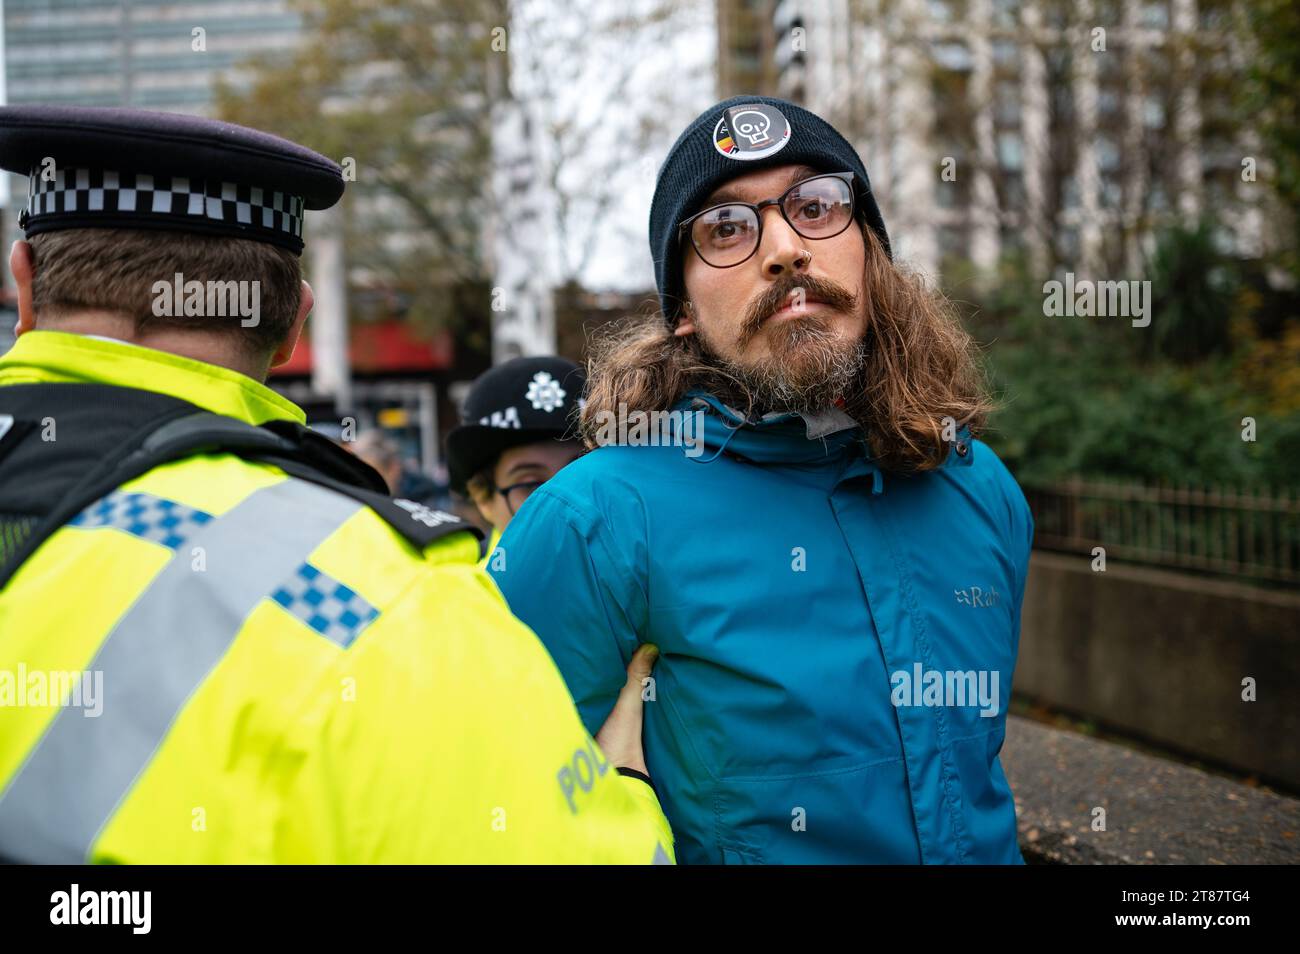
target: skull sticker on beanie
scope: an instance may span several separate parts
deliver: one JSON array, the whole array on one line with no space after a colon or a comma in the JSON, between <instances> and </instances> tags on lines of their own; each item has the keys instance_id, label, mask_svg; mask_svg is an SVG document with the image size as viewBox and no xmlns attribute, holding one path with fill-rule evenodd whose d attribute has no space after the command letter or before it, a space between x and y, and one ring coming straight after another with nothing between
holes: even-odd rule
<instances>
[{"instance_id":1,"label":"skull sticker on beanie","mask_svg":"<svg viewBox=\"0 0 1300 954\"><path fill-rule=\"evenodd\" d=\"M729 158L744 161L756 160L772 155L784 147L790 140L791 128L788 120L775 106L760 103L738 105L727 109L719 119L713 131L713 143L718 152Z\"/></svg>"}]
</instances>

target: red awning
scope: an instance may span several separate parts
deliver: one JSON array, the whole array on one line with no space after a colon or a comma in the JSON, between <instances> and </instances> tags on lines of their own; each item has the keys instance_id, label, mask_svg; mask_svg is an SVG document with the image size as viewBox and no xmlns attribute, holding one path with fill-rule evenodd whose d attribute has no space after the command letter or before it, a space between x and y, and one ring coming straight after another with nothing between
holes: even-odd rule
<instances>
[{"instance_id":1,"label":"red awning","mask_svg":"<svg viewBox=\"0 0 1300 954\"><path fill-rule=\"evenodd\" d=\"M452 335L445 330L437 332L430 338L417 336L406 323L395 320L351 325L349 351L353 371L357 373L414 372L445 369L451 367L454 357L454 345ZM308 335L304 333L290 361L274 370L273 375L306 375L312 371L312 353Z\"/></svg>"}]
</instances>

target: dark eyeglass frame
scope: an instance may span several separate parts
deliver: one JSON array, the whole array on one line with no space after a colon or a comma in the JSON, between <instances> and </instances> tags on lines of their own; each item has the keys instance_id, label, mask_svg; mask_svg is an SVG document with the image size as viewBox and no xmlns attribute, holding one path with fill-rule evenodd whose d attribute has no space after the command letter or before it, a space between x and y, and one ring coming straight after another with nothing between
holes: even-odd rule
<instances>
[{"instance_id":1,"label":"dark eyeglass frame","mask_svg":"<svg viewBox=\"0 0 1300 954\"><path fill-rule=\"evenodd\" d=\"M737 206L752 209L757 223L757 233L753 248L745 258L729 265L713 265L700 250L692 233L690 237L691 247L703 262L713 268L730 268L739 266L750 259L761 246L763 234L763 220L762 211L769 206L777 205L782 217L795 233L806 240L817 241L832 238L842 234L857 217L857 195L855 186L856 174L851 171L822 173L802 179L794 183L778 197L763 200L758 203L746 203L733 200L716 204L694 214L678 224L677 239L680 248L682 233L689 230L696 219L719 208ZM839 178L849 186L850 200L850 214L843 227L832 234L813 237L805 235L789 218L784 203L791 193L810 182L825 178Z\"/></svg>"},{"instance_id":2,"label":"dark eyeglass frame","mask_svg":"<svg viewBox=\"0 0 1300 954\"><path fill-rule=\"evenodd\" d=\"M506 502L511 516L514 516L518 509L514 504L509 495L514 491L524 487L532 487L518 506L521 507L523 502L537 489L545 483L545 481L539 480L528 480L513 484L507 487L497 489L497 493L503 496Z\"/></svg>"}]
</instances>

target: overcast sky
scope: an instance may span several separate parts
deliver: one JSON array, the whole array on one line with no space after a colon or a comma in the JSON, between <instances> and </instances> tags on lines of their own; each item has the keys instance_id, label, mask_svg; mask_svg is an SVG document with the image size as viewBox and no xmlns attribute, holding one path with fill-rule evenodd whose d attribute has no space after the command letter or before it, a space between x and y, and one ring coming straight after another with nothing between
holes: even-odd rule
<instances>
[{"instance_id":1,"label":"overcast sky","mask_svg":"<svg viewBox=\"0 0 1300 954\"><path fill-rule=\"evenodd\" d=\"M581 70L578 79L556 91L558 101L548 105L551 115L575 117L577 127L591 131L583 136L581 152L560 170L560 188L575 198L574 209L565 230L568 261L577 262L591 229L591 211L581 202L586 190L602 191L609 182L619 198L601 218L600 241L578 278L589 289L638 291L653 288L654 280L647 238L648 216L658 168L677 135L697 114L716 101L716 31L713 4L682 2L673 16L670 29L659 28L666 39L608 31L606 22L586 18L572 21L580 38L556 42L547 56L569 58L562 65ZM584 17L587 0L574 0L570 6L547 0L524 0L545 3L546 16ZM658 131L642 140L628 131L648 112ZM600 4L621 14L665 0L636 0L617 4ZM611 84L630 64L633 68L627 88L618 97L611 97ZM526 97L531 89L527 75L519 70L512 78L517 96ZM615 141L629 157L611 166L609 160Z\"/></svg>"}]
</instances>

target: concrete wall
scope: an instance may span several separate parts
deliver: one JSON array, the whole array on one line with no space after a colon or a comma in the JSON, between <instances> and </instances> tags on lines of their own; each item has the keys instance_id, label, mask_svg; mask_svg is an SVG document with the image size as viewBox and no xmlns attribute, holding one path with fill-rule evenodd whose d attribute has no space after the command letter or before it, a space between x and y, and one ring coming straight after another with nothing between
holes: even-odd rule
<instances>
[{"instance_id":1,"label":"concrete wall","mask_svg":"<svg viewBox=\"0 0 1300 954\"><path fill-rule=\"evenodd\" d=\"M1109 563L1106 572L1092 572L1090 557L1034 552L1023 608L1020 650L1013 691L1169 748L1243 771L1300 790L1300 595L1178 573ZM1257 702L1242 701L1243 678L1254 677Z\"/></svg>"}]
</instances>

